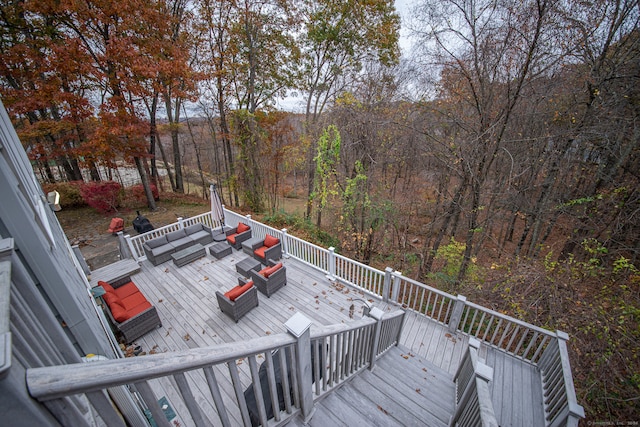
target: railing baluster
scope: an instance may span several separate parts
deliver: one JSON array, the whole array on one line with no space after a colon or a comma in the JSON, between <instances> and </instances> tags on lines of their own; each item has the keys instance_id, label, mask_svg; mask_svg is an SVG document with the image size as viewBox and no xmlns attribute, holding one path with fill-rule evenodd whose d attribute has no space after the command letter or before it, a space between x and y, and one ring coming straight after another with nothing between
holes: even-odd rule
<instances>
[{"instance_id":1,"label":"railing baluster","mask_svg":"<svg viewBox=\"0 0 640 427\"><path fill-rule=\"evenodd\" d=\"M291 386L289 383L289 375L284 374L288 372L294 372L289 370L290 362L286 357L287 353L291 354L291 351L287 352L288 347L284 347L279 350L281 352L279 358L282 386L285 404L285 409L288 415L292 413L291 390Z\"/></svg>"},{"instance_id":2,"label":"railing baluster","mask_svg":"<svg viewBox=\"0 0 640 427\"><path fill-rule=\"evenodd\" d=\"M158 427L171 427L171 426L158 402L157 398L153 392L148 382L147 381L135 382L136 388L148 406L148 408L152 415Z\"/></svg>"},{"instance_id":3,"label":"railing baluster","mask_svg":"<svg viewBox=\"0 0 640 427\"><path fill-rule=\"evenodd\" d=\"M173 375L184 402L196 426L204 426L209 424L209 422L206 422L194 397L185 375L184 373L177 373Z\"/></svg>"},{"instance_id":4,"label":"railing baluster","mask_svg":"<svg viewBox=\"0 0 640 427\"><path fill-rule=\"evenodd\" d=\"M105 394L105 391L102 390L98 391L85 393L91 404L97 411L102 419L108 426L125 427L125 424L119 414L117 413L112 404Z\"/></svg>"},{"instance_id":5,"label":"railing baluster","mask_svg":"<svg viewBox=\"0 0 640 427\"><path fill-rule=\"evenodd\" d=\"M203 370L213 399L219 416L222 423L223 427L231 427L231 423L228 416L222 397L213 369L209 365L203 369Z\"/></svg>"},{"instance_id":6,"label":"railing baluster","mask_svg":"<svg viewBox=\"0 0 640 427\"><path fill-rule=\"evenodd\" d=\"M227 363L229 370L240 411L245 427L251 427L251 422L246 402L244 395L242 385L239 376L238 371L235 359Z\"/></svg>"}]
</instances>

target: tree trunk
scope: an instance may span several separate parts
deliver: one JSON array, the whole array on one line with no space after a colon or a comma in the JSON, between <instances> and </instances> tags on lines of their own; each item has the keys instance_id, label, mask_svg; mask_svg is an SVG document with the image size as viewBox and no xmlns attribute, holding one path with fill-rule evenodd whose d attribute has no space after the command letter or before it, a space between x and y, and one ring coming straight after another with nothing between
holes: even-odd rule
<instances>
[{"instance_id":1,"label":"tree trunk","mask_svg":"<svg viewBox=\"0 0 640 427\"><path fill-rule=\"evenodd\" d=\"M148 204L149 209L152 211L156 211L156 206L152 191L150 186L148 177L141 161L140 157L134 157L134 160L141 179L142 184L144 189Z\"/></svg>"}]
</instances>

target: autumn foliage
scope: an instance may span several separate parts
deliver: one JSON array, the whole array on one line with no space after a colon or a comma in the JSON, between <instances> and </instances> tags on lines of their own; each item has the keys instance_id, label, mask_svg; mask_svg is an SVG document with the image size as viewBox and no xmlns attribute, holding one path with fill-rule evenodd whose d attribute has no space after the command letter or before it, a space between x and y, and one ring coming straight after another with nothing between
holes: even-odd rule
<instances>
[{"instance_id":1,"label":"autumn foliage","mask_svg":"<svg viewBox=\"0 0 640 427\"><path fill-rule=\"evenodd\" d=\"M86 183L80 186L80 193L87 204L102 213L109 213L115 211L120 205L122 187L119 183L112 181L103 181L101 182L96 182Z\"/></svg>"}]
</instances>

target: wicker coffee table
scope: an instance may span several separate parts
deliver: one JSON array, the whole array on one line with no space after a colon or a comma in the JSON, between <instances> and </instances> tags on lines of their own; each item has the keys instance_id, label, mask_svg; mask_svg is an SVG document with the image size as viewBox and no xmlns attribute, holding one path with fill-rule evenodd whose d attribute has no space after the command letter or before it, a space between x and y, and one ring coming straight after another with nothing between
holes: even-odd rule
<instances>
[{"instance_id":1,"label":"wicker coffee table","mask_svg":"<svg viewBox=\"0 0 640 427\"><path fill-rule=\"evenodd\" d=\"M205 247L198 243L195 244L171 255L172 260L176 266L181 267L206 255Z\"/></svg>"}]
</instances>

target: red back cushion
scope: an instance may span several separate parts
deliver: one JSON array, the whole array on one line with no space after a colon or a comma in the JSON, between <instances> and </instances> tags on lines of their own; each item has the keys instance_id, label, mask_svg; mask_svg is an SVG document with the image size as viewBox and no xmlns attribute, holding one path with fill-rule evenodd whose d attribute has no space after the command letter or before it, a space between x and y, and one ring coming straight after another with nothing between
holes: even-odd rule
<instances>
[{"instance_id":1,"label":"red back cushion","mask_svg":"<svg viewBox=\"0 0 640 427\"><path fill-rule=\"evenodd\" d=\"M280 243L279 239L276 238L268 234L265 237L264 243L262 244L268 248L270 248Z\"/></svg>"},{"instance_id":2,"label":"red back cushion","mask_svg":"<svg viewBox=\"0 0 640 427\"><path fill-rule=\"evenodd\" d=\"M109 307L111 308L112 305L117 304L121 306L122 306L122 303L120 298L113 292L106 292L102 297Z\"/></svg>"},{"instance_id":3,"label":"red back cushion","mask_svg":"<svg viewBox=\"0 0 640 427\"><path fill-rule=\"evenodd\" d=\"M112 292L114 292L114 288L108 283L103 281L98 281L98 285L100 285L107 293Z\"/></svg>"},{"instance_id":4,"label":"red back cushion","mask_svg":"<svg viewBox=\"0 0 640 427\"><path fill-rule=\"evenodd\" d=\"M226 292L224 295L232 301L234 301L245 292L250 289L253 285L253 281L249 281L244 285L241 286L239 285Z\"/></svg>"},{"instance_id":5,"label":"red back cushion","mask_svg":"<svg viewBox=\"0 0 640 427\"><path fill-rule=\"evenodd\" d=\"M273 266L262 269L259 273L263 275L266 278L271 277L269 276L279 270L282 266L282 262L279 262Z\"/></svg>"},{"instance_id":6,"label":"red back cushion","mask_svg":"<svg viewBox=\"0 0 640 427\"><path fill-rule=\"evenodd\" d=\"M238 223L237 230L236 230L238 234L241 233L242 233L250 229L251 228L247 225L243 223Z\"/></svg>"}]
</instances>

